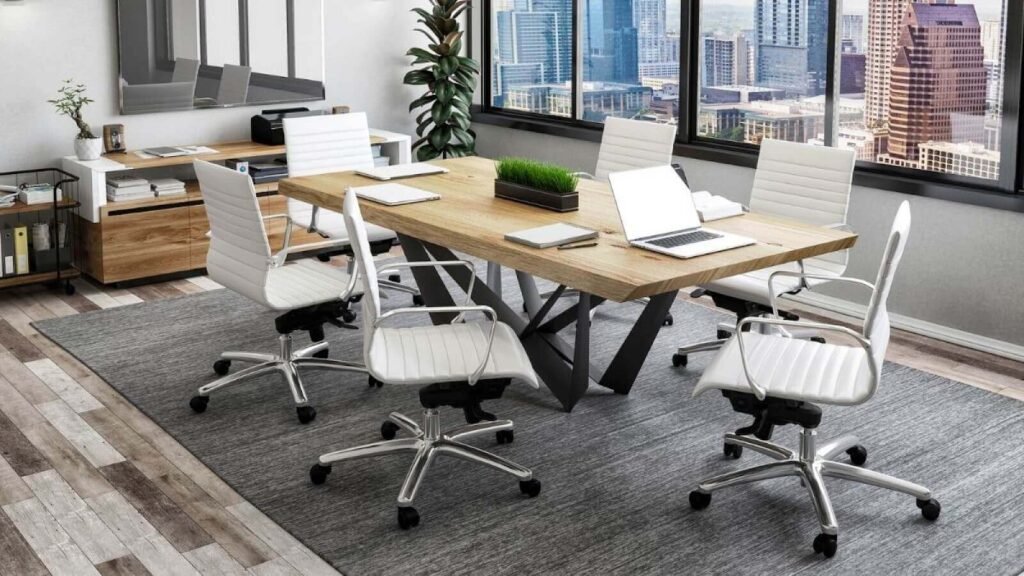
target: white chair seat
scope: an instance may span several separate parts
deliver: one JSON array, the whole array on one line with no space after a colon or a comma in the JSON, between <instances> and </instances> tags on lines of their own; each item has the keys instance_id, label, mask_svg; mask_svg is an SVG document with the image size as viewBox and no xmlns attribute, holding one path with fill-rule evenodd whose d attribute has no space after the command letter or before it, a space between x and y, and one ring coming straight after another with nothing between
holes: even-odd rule
<instances>
[{"instance_id":1,"label":"white chair seat","mask_svg":"<svg viewBox=\"0 0 1024 576\"><path fill-rule=\"evenodd\" d=\"M273 309L278 310L296 309L338 299L346 293L350 278L346 270L321 263L313 259L303 259L292 262L280 267L271 269L268 273L265 289L266 304ZM352 293L358 293L357 289Z\"/></svg>"},{"instance_id":2,"label":"white chair seat","mask_svg":"<svg viewBox=\"0 0 1024 576\"><path fill-rule=\"evenodd\" d=\"M765 388L769 397L836 405L854 405L865 401L872 392L872 376L869 357L862 348L819 343L807 340L749 332L743 334L751 374L757 383ZM712 389L751 392L744 369L736 336L734 336L725 345L703 374L694 391L695 396Z\"/></svg>"},{"instance_id":3,"label":"white chair seat","mask_svg":"<svg viewBox=\"0 0 1024 576\"><path fill-rule=\"evenodd\" d=\"M472 322L429 326L391 328L381 327L374 331L367 356L367 368L374 377L389 384L429 384L437 382L464 381L480 366L485 353L490 323ZM490 357L480 379L518 378L537 389L538 381L530 362L515 332L507 324L499 323L496 328Z\"/></svg>"},{"instance_id":4,"label":"white chair seat","mask_svg":"<svg viewBox=\"0 0 1024 576\"><path fill-rule=\"evenodd\" d=\"M333 240L343 241L348 239L348 234L342 213L320 209L317 214L317 230ZM371 224L366 223L368 239L371 243L395 239L397 235L394 231ZM308 229L311 223L309 215L301 215L292 213L294 225L303 228Z\"/></svg>"},{"instance_id":5,"label":"white chair seat","mask_svg":"<svg viewBox=\"0 0 1024 576\"><path fill-rule=\"evenodd\" d=\"M770 306L768 287L768 281L772 273L779 271L800 272L799 266L794 262L721 279L709 283L702 286L706 290L745 301L752 302L765 306ZM801 289L801 279L792 277L779 277L775 281L773 286L777 296ZM817 265L809 261L804 261L804 272L808 274L820 274L838 277L842 275L843 269L837 265L835 269ZM812 288L827 282L826 280L808 278L804 280L807 286Z\"/></svg>"}]
</instances>

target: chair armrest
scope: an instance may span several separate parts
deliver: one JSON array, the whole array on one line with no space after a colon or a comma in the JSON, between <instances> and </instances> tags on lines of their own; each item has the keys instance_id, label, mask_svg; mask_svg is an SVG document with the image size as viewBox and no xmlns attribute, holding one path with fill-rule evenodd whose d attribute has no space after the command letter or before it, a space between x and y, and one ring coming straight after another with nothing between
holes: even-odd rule
<instances>
[{"instance_id":1,"label":"chair armrest","mask_svg":"<svg viewBox=\"0 0 1024 576\"><path fill-rule=\"evenodd\" d=\"M869 360L868 364L872 375L873 381L876 386L879 378L878 368L872 358L873 353L870 341L862 335L847 327L824 323L786 320L778 318L748 317L738 323L736 329L736 337L738 341L742 364L747 380L757 398L762 401L766 396L766 390L756 382L750 370L744 343L744 327L751 324L758 324L784 327L801 328L839 333L851 337L865 350ZM783 329L784 335L779 337L790 337Z\"/></svg>"},{"instance_id":2,"label":"chair armrest","mask_svg":"<svg viewBox=\"0 0 1024 576\"><path fill-rule=\"evenodd\" d=\"M277 219L286 219L286 225L283 242L282 249L287 249L290 244L292 232L293 221L289 214L273 214L269 215L263 215L262 218L265 221Z\"/></svg>"},{"instance_id":3,"label":"chair armrest","mask_svg":"<svg viewBox=\"0 0 1024 576\"><path fill-rule=\"evenodd\" d=\"M823 226L826 228L848 232L854 232L853 228L844 222L840 223L836 223Z\"/></svg>"},{"instance_id":4,"label":"chair armrest","mask_svg":"<svg viewBox=\"0 0 1024 576\"><path fill-rule=\"evenodd\" d=\"M597 180L596 176L587 172L575 172L571 174L579 179L590 180Z\"/></svg>"},{"instance_id":5,"label":"chair armrest","mask_svg":"<svg viewBox=\"0 0 1024 576\"><path fill-rule=\"evenodd\" d=\"M472 293L475 285L476 277L476 270L473 263L465 260L455 260L451 261L434 261L404 262L386 265L390 270L405 268L411 269L414 268L435 267L458 266L465 267L471 272L470 276L470 280L467 292L467 297L464 306L470 306L472 302ZM463 316L460 314L456 321Z\"/></svg>"},{"instance_id":6,"label":"chair armrest","mask_svg":"<svg viewBox=\"0 0 1024 576\"><path fill-rule=\"evenodd\" d=\"M449 313L458 313L453 323L462 318L466 312L482 312L490 318L491 324L484 356L481 363L468 379L468 384L472 386L478 381L483 372L490 357L494 338L498 322L496 312L490 306L476 305L470 306L445 306L429 307L401 308L390 311L378 317L374 324L374 328L378 327L381 323L390 318L402 315L414 314Z\"/></svg>"},{"instance_id":7,"label":"chair armrest","mask_svg":"<svg viewBox=\"0 0 1024 576\"><path fill-rule=\"evenodd\" d=\"M776 292L773 285L776 277L790 277L799 278L803 280L810 279L816 279L828 281L846 282L867 287L873 292L876 287L871 283L861 279L842 276L835 276L824 274L818 274L802 272L784 271L776 271L769 276L768 284L769 292L769 299L774 316L779 316L776 300Z\"/></svg>"},{"instance_id":8,"label":"chair armrest","mask_svg":"<svg viewBox=\"0 0 1024 576\"><path fill-rule=\"evenodd\" d=\"M272 260L276 268L283 265L290 254L310 250L349 246L351 242L347 239L337 239L291 246L286 244L282 250L272 256ZM290 238L285 239L290 241Z\"/></svg>"}]
</instances>

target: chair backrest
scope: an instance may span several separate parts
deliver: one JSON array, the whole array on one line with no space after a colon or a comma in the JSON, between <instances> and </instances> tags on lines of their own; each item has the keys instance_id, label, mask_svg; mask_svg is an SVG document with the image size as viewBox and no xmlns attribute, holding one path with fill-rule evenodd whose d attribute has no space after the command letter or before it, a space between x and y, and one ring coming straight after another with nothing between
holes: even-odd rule
<instances>
[{"instance_id":1,"label":"chair backrest","mask_svg":"<svg viewBox=\"0 0 1024 576\"><path fill-rule=\"evenodd\" d=\"M904 200L897 211L885 249L866 317L864 327L864 335L871 343L873 360L880 374L889 341L891 329L887 303L896 271L902 258L909 235L911 223L910 203Z\"/></svg>"},{"instance_id":2,"label":"chair backrest","mask_svg":"<svg viewBox=\"0 0 1024 576\"><path fill-rule=\"evenodd\" d=\"M247 66L240 66L229 64L224 64L218 89L217 101L218 105L243 104L247 102L247 96L251 74L251 67Z\"/></svg>"},{"instance_id":3,"label":"chair backrest","mask_svg":"<svg viewBox=\"0 0 1024 576\"><path fill-rule=\"evenodd\" d=\"M266 303L266 280L271 267L271 252L252 179L246 174L196 159L194 166L201 190L210 227L211 236L206 268L212 279L230 289L260 303Z\"/></svg>"},{"instance_id":4,"label":"chair backrest","mask_svg":"<svg viewBox=\"0 0 1024 576\"><path fill-rule=\"evenodd\" d=\"M284 129L289 176L298 177L353 170L370 169L374 166L367 115L360 112L356 113L290 118L284 119ZM312 205L288 198L288 213L295 221L306 224L312 219Z\"/></svg>"},{"instance_id":5,"label":"chair backrest","mask_svg":"<svg viewBox=\"0 0 1024 576\"><path fill-rule=\"evenodd\" d=\"M677 126L652 122L632 120L615 117L608 117L605 122L595 174L596 179L607 181L609 173L671 164Z\"/></svg>"},{"instance_id":6,"label":"chair backrest","mask_svg":"<svg viewBox=\"0 0 1024 576\"><path fill-rule=\"evenodd\" d=\"M846 224L856 156L852 150L767 139L762 142L749 205L751 211L790 218L817 225ZM847 265L848 251L842 251L807 260L811 264L838 275L843 273Z\"/></svg>"},{"instance_id":7,"label":"chair backrest","mask_svg":"<svg viewBox=\"0 0 1024 576\"><path fill-rule=\"evenodd\" d=\"M361 280L364 293L362 299L364 346L364 355L369 352L369 345L372 340L374 330L373 326L381 313L381 303L377 273L357 195L347 190L343 204L343 214L356 265L354 273L358 274Z\"/></svg>"},{"instance_id":8,"label":"chair backrest","mask_svg":"<svg viewBox=\"0 0 1024 576\"><path fill-rule=\"evenodd\" d=\"M189 82L195 85L197 81L200 64L198 60L183 58L176 58L171 81L175 83L180 82Z\"/></svg>"}]
</instances>

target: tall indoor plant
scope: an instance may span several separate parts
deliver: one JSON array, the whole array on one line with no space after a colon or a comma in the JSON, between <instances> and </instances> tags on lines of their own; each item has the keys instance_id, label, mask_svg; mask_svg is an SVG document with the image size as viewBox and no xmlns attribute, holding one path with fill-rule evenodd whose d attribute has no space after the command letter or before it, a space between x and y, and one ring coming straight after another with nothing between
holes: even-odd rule
<instances>
[{"instance_id":1,"label":"tall indoor plant","mask_svg":"<svg viewBox=\"0 0 1024 576\"><path fill-rule=\"evenodd\" d=\"M74 84L72 80L65 80L63 84L59 89L57 98L47 101L53 104L59 113L67 116L74 121L78 129L78 133L75 140L75 151L78 159L85 161L98 159L102 152L102 139L95 136L90 127L84 120L82 114L82 108L94 101L85 95L86 87L82 84Z\"/></svg>"},{"instance_id":2,"label":"tall indoor plant","mask_svg":"<svg viewBox=\"0 0 1024 576\"><path fill-rule=\"evenodd\" d=\"M413 145L417 150L417 159L423 161L438 158L460 157L474 154L475 134L471 128L470 104L478 82L479 66L471 57L462 56L463 36L458 19L469 6L471 0L430 0L431 9L414 8L413 12L420 16L418 22L423 26L416 29L430 39L427 48L412 48L406 54L415 58L413 66L424 65L407 73L404 79L404 84L426 86L427 92L409 105L410 112L426 107L416 118L418 139Z\"/></svg>"}]
</instances>

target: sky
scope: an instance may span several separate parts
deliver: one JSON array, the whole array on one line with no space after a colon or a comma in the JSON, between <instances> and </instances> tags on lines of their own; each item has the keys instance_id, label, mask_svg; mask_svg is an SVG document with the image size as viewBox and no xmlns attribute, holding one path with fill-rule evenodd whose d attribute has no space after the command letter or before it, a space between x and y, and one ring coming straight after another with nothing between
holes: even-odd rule
<instances>
[{"instance_id":1,"label":"sky","mask_svg":"<svg viewBox=\"0 0 1024 576\"><path fill-rule=\"evenodd\" d=\"M995 20L1000 18L1002 5L1005 0L959 0L956 4L974 4L980 18L984 20L990 19ZM842 0L842 4L844 13L867 13L868 0ZM723 3L734 3L732 0L728 0ZM742 4L739 2L734 2L737 4Z\"/></svg>"}]
</instances>

